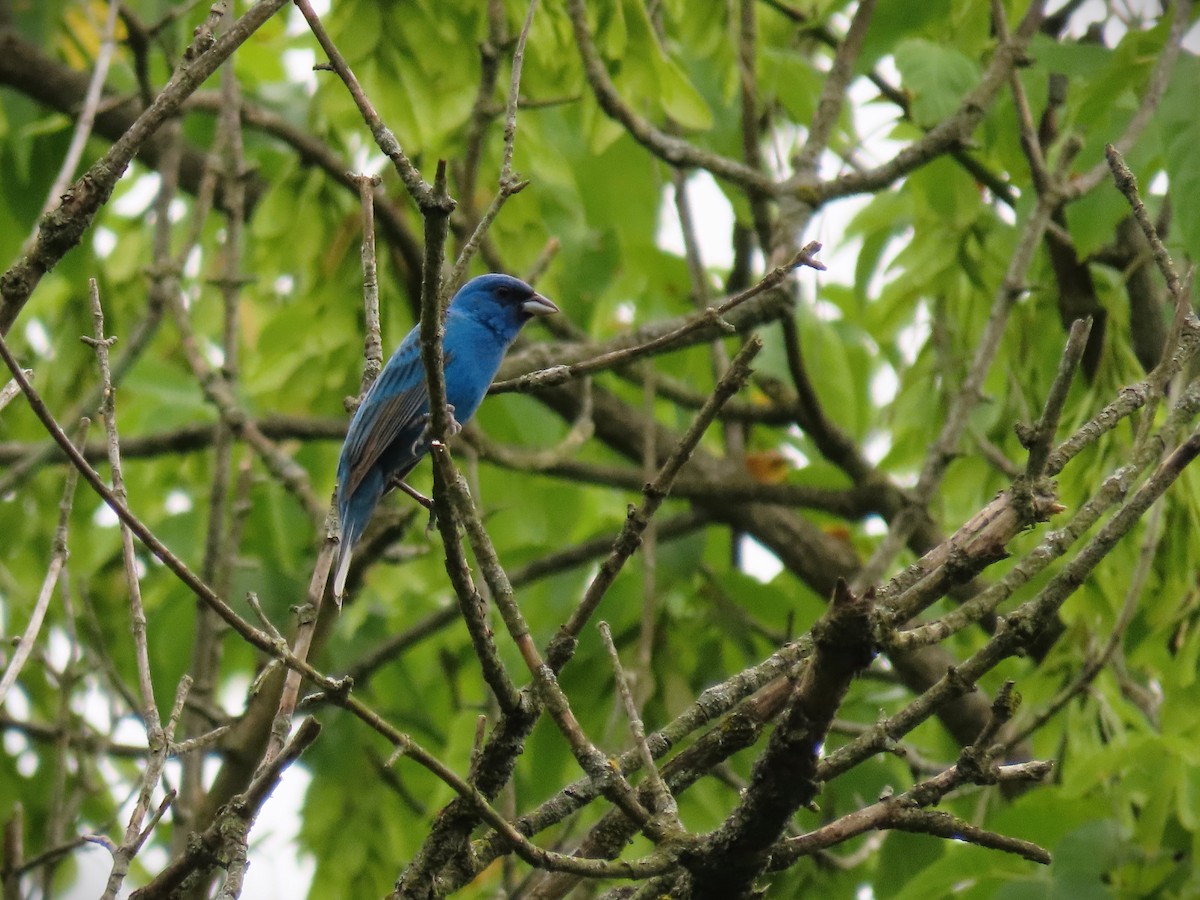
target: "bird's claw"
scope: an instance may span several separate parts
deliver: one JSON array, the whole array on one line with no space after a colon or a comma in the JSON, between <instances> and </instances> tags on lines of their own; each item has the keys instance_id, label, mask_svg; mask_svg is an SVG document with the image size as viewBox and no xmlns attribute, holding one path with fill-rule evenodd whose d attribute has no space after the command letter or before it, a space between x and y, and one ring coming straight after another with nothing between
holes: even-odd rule
<instances>
[{"instance_id":1,"label":"bird's claw","mask_svg":"<svg viewBox=\"0 0 1200 900\"><path fill-rule=\"evenodd\" d=\"M425 508L432 511L433 505L432 499L425 496L409 485L402 479L394 479L388 487L394 487L399 489L410 496Z\"/></svg>"},{"instance_id":2,"label":"bird's claw","mask_svg":"<svg viewBox=\"0 0 1200 900\"><path fill-rule=\"evenodd\" d=\"M410 453L414 456L421 456L425 451L421 448L431 446L437 443L433 440L430 426L431 422L431 413L425 413L419 421L423 422L423 427L410 449ZM447 438L453 437L462 431L463 426L457 421L454 415L455 410L453 404L447 404L446 408L448 413Z\"/></svg>"}]
</instances>

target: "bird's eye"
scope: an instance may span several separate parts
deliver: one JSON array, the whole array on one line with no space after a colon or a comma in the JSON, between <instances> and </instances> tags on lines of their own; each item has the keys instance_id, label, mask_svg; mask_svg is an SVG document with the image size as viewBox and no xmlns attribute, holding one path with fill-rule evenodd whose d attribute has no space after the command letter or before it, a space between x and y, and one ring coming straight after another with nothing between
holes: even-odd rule
<instances>
[{"instance_id":1,"label":"bird's eye","mask_svg":"<svg viewBox=\"0 0 1200 900\"><path fill-rule=\"evenodd\" d=\"M499 297L503 299L508 299L511 295L512 292L510 288L506 286L502 286L498 288L496 292Z\"/></svg>"}]
</instances>

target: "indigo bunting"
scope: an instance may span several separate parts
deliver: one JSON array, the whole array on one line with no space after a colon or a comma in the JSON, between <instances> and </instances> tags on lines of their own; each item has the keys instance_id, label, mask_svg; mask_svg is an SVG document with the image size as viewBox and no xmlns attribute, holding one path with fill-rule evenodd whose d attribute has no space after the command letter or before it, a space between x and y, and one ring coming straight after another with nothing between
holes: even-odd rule
<instances>
[{"instance_id":1,"label":"indigo bunting","mask_svg":"<svg viewBox=\"0 0 1200 900\"><path fill-rule=\"evenodd\" d=\"M382 496L394 479L403 479L430 449L428 388L420 354L419 325L407 334L366 394L351 421L337 468L337 500L341 526L341 543L334 585L334 597L342 596L352 551ZM443 343L447 400L455 432L473 416L492 382L505 353L525 323L533 317L554 314L559 308L520 279L502 274L489 274L472 279L458 291L447 308Z\"/></svg>"}]
</instances>

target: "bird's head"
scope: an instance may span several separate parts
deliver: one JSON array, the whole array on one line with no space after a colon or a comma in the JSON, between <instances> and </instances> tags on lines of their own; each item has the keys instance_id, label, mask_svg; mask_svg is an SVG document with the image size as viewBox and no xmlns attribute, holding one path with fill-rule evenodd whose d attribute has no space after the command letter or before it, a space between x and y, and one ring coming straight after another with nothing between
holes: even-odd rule
<instances>
[{"instance_id":1,"label":"bird's head","mask_svg":"<svg viewBox=\"0 0 1200 900\"><path fill-rule=\"evenodd\" d=\"M507 336L511 340L525 323L535 316L551 315L559 311L557 306L520 279L502 274L487 274L473 279L461 288L452 300L450 309L453 314L464 314L484 322Z\"/></svg>"}]
</instances>

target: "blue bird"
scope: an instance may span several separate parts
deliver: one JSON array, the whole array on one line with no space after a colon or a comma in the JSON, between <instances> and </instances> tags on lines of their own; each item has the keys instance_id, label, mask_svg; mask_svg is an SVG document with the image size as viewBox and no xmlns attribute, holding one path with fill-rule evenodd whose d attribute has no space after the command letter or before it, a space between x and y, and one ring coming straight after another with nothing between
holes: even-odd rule
<instances>
[{"instance_id":1,"label":"blue bird","mask_svg":"<svg viewBox=\"0 0 1200 900\"><path fill-rule=\"evenodd\" d=\"M419 325L407 334L366 394L351 421L337 468L337 500L341 526L341 543L334 585L335 598L343 593L352 552L381 497L395 480L403 479L430 449L428 388L420 354ZM474 278L458 291L447 308L443 343L447 401L455 431L472 418L493 380L508 347L531 317L558 313L558 307L520 279L502 274L489 274Z\"/></svg>"}]
</instances>

